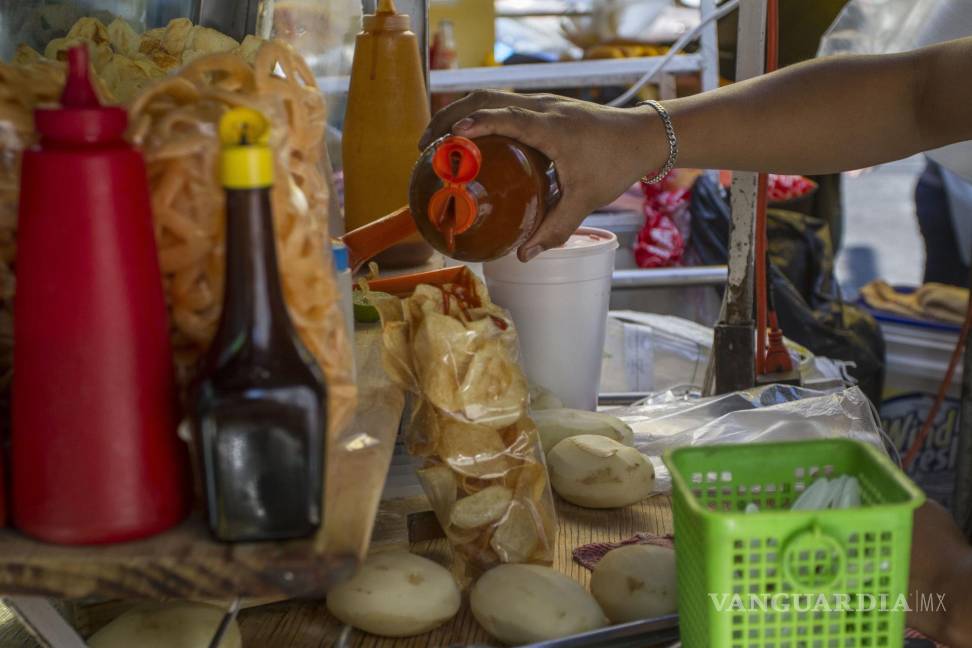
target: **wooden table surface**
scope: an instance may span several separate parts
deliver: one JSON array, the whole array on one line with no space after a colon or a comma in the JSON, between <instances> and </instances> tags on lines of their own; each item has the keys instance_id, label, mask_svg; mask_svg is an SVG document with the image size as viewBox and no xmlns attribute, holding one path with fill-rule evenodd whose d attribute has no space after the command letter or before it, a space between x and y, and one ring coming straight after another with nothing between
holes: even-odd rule
<instances>
[{"instance_id":1,"label":"wooden table surface","mask_svg":"<svg viewBox=\"0 0 972 648\"><path fill-rule=\"evenodd\" d=\"M55 547L30 541L9 530L0 531L0 591L56 597L181 598L219 600L236 595L278 598L325 590L327 580L343 571L343 565L309 562L310 541L229 546L211 541L197 517L172 532L139 542L113 546L110 550ZM356 334L359 381L359 415L354 428L379 442L352 461L330 462L329 473L341 484L339 505L331 507L331 530L339 526L344 533L333 533L329 555L348 556L370 536L372 551L394 546L405 547L448 566L452 555L445 539L410 542L407 514L428 508L423 499L382 501L376 516L370 516L381 489L368 482L387 470L403 401L401 393L391 387L380 368L377 329ZM555 567L587 586L591 574L572 560L573 548L587 543L619 541L639 532L662 534L673 532L669 497L658 496L616 511L583 509L560 501ZM343 626L328 614L323 599L277 603L244 609L239 618L246 648L324 648L336 645ZM353 631L347 646L366 648L467 646L474 643L497 645L477 624L465 603L453 621L426 635L400 640L384 639ZM132 602L111 601L95 605L69 606L65 613L85 637L128 608ZM0 648L29 646L16 623L0 616Z\"/></svg>"},{"instance_id":2,"label":"wooden table surface","mask_svg":"<svg viewBox=\"0 0 972 648\"><path fill-rule=\"evenodd\" d=\"M102 546L61 546L34 541L13 529L0 529L0 595L33 595L62 599L101 598L193 599L272 598L319 596L352 573L371 538L375 512L393 450L404 401L402 391L390 383L381 365L379 327L370 325L357 332L355 353L359 377L358 409L354 424L329 447L326 527L320 537L285 542L225 543L214 541L198 512L168 531L143 540Z\"/></svg>"},{"instance_id":3,"label":"wooden table surface","mask_svg":"<svg viewBox=\"0 0 972 648\"><path fill-rule=\"evenodd\" d=\"M609 510L583 509L558 500L559 524L555 561L555 568L588 586L591 573L571 559L574 547L595 542L616 542L640 532L668 534L673 532L670 498L666 495L652 497L638 504L621 509ZM335 646L342 629L341 624L328 614L324 601L290 602L248 609L242 612L239 619L244 639L244 648L321 648ZM459 614L449 623L430 633L406 639L385 639L354 630L347 645L359 648L441 648L474 644L500 645L481 629L464 601ZM444 539L413 543L410 550L448 566L451 552ZM395 502L385 503L385 508L394 508Z\"/></svg>"}]
</instances>

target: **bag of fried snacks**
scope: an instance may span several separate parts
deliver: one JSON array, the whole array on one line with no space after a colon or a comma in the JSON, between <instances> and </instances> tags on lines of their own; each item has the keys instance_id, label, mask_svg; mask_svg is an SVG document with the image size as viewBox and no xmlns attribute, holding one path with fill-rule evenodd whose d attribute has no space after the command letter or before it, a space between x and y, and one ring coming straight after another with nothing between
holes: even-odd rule
<instances>
[{"instance_id":1,"label":"bag of fried snacks","mask_svg":"<svg viewBox=\"0 0 972 648\"><path fill-rule=\"evenodd\" d=\"M243 105L264 114L271 123L270 146L274 153L276 181L271 192L281 283L290 315L300 337L324 371L327 385L328 445L324 511L334 509L339 490L331 466L342 461L343 454L352 451L341 437L349 431L357 397L352 374L352 346L340 307L340 291L334 274L327 228L328 189L323 171L327 161L324 145L325 111L323 99L304 61L286 45L272 41L261 45L251 65L236 53L213 54L193 60L178 73L150 87L130 107L133 140L142 146L149 174L160 261L169 300L174 350L180 375L187 379L213 336L220 317L224 279L224 196L218 176L220 144L216 126L227 109ZM323 526L316 539L320 550L327 540Z\"/></svg>"},{"instance_id":2,"label":"bag of fried snacks","mask_svg":"<svg viewBox=\"0 0 972 648\"><path fill-rule=\"evenodd\" d=\"M244 105L265 115L271 123L270 146L274 153L276 182L271 193L282 285L292 320L305 343L325 372L328 388L328 415L331 431L342 428L353 413L355 391L351 373L351 348L340 310L340 295L331 266L326 223L328 191L321 168L327 162L324 149L325 107L314 80L302 59L286 45L269 41L259 48L252 65L236 53L211 54L194 60L176 74L149 87L130 106L131 138L142 148L148 169L160 260L169 300L174 347L179 374L187 379L214 334L220 316L224 266L224 195L218 177L220 146L217 128L221 115L230 108Z\"/></svg>"},{"instance_id":3,"label":"bag of fried snacks","mask_svg":"<svg viewBox=\"0 0 972 648\"><path fill-rule=\"evenodd\" d=\"M157 242L169 308L176 366L183 387L191 378L195 364L213 336L220 315L224 266L224 194L218 178L219 141L216 127L223 112L235 106L250 106L271 120L277 182L272 193L281 277L290 314L303 340L323 368L328 382L330 430L342 429L353 414L355 391L351 373L351 344L341 318L340 295L331 268L327 226L330 191L325 179L328 162L324 141L326 108L313 76L301 57L285 44L248 37L241 43L182 18L139 36L120 20L106 26L95 18L82 17L70 29L66 37L49 42L44 56L24 45L18 48L16 64L0 64L0 388L9 381L13 340L11 310L15 281L16 233L20 151L34 142L33 109L40 103L58 102L66 68L60 61L65 47L81 42L102 54L92 58L92 77L103 102L134 97L129 107L130 138L142 149L148 167Z\"/></svg>"},{"instance_id":4,"label":"bag of fried snacks","mask_svg":"<svg viewBox=\"0 0 972 648\"><path fill-rule=\"evenodd\" d=\"M170 22L167 27L137 35L115 23L108 26L86 17L70 30L70 42L49 43L51 58L59 58L63 48L77 41L99 49L103 57L92 61L92 77L104 103L129 98L129 138L142 150L148 171L156 238L169 314L174 359L181 388L187 385L220 320L225 265L225 196L219 178L219 119L226 110L239 106L251 107L269 118L276 179L272 199L281 283L294 326L324 372L328 388L328 448L344 448L339 439L353 417L357 393L352 376L352 344L340 308L340 293L332 268L330 239L327 226L330 191L325 175L329 165L324 139L327 107L304 60L285 44L248 37L241 43L181 19ZM20 151L34 143L33 108L40 103L58 102L63 85L65 64L22 46L15 64L0 64L0 396L10 378L13 338L11 313L15 286L16 233ZM339 451L327 460L341 461Z\"/></svg>"},{"instance_id":5,"label":"bag of fried snacks","mask_svg":"<svg viewBox=\"0 0 972 648\"><path fill-rule=\"evenodd\" d=\"M39 59L12 64L0 63L0 393L6 394L12 375L13 337L13 301L15 286L16 241L21 152L36 142L33 120L33 109L41 103L57 102L63 89L66 70L65 64ZM101 100L107 96L103 86L96 82L96 89Z\"/></svg>"},{"instance_id":6,"label":"bag of fried snacks","mask_svg":"<svg viewBox=\"0 0 972 648\"><path fill-rule=\"evenodd\" d=\"M509 315L491 302L484 285L467 270L453 283L440 286L420 285L405 299L386 297L375 300L383 325L383 363L391 379L413 394L413 412L405 433L408 451L424 460L418 476L440 523L455 551L455 573L463 584L499 563L552 563L556 529L555 509L537 430L528 415L528 385L517 360L517 336Z\"/></svg>"}]
</instances>

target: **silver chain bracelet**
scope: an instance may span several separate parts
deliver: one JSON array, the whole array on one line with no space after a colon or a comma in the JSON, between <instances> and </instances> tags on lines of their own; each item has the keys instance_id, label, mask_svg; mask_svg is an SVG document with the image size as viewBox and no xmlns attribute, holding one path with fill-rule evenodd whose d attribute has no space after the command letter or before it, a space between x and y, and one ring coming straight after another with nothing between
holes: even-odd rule
<instances>
[{"instance_id":1,"label":"silver chain bracelet","mask_svg":"<svg viewBox=\"0 0 972 648\"><path fill-rule=\"evenodd\" d=\"M665 129L669 147L669 154L667 160L661 169L657 173L650 177L646 176L642 178L642 182L649 184L654 184L659 182L664 179L675 166L678 154L678 144L671 118L668 112L658 101L652 100L647 100L637 103L636 107L647 105L651 106L658 114L661 118Z\"/></svg>"}]
</instances>

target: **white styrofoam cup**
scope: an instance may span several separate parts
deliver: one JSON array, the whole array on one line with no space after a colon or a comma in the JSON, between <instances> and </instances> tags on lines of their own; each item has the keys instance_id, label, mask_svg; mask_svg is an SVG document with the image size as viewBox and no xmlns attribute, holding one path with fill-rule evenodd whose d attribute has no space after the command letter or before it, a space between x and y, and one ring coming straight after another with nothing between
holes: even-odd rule
<instances>
[{"instance_id":1,"label":"white styrofoam cup","mask_svg":"<svg viewBox=\"0 0 972 648\"><path fill-rule=\"evenodd\" d=\"M510 312L518 333L523 366L531 383L546 388L561 399L566 407L589 410L596 409L615 254L618 244L615 234L606 230L582 227L578 229L565 246L545 251L526 264L520 262L514 253L484 265L484 274L492 301Z\"/></svg>"}]
</instances>

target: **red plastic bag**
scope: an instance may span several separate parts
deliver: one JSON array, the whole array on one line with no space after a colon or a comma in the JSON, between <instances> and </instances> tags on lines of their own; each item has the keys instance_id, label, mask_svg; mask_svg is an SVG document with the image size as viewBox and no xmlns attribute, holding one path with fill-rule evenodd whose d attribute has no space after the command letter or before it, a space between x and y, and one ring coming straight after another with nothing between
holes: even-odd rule
<instances>
[{"instance_id":1,"label":"red plastic bag","mask_svg":"<svg viewBox=\"0 0 972 648\"><path fill-rule=\"evenodd\" d=\"M634 244L635 262L642 268L668 267L679 264L685 251L685 239L676 223L676 214L687 207L691 193L689 189L671 186L664 182L660 184L641 184L645 199L643 209L645 223Z\"/></svg>"},{"instance_id":2,"label":"red plastic bag","mask_svg":"<svg viewBox=\"0 0 972 648\"><path fill-rule=\"evenodd\" d=\"M785 175L769 174L768 179L767 196L769 203L782 202L802 197L813 191L816 187L816 183L802 176L796 175Z\"/></svg>"}]
</instances>

